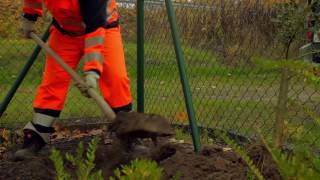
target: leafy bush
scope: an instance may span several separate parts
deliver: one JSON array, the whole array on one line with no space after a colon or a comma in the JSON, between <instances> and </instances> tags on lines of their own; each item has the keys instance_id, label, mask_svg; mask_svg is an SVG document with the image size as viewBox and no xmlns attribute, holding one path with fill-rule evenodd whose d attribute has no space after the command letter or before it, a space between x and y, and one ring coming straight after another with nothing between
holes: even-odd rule
<instances>
[{"instance_id":1,"label":"leafy bush","mask_svg":"<svg viewBox=\"0 0 320 180\"><path fill-rule=\"evenodd\" d=\"M111 177L110 180L160 180L163 172L163 169L157 165L157 163L153 161L141 159L137 159L133 161L132 161L130 165L126 165L121 167L119 170L119 168L114 171L114 177Z\"/></svg>"},{"instance_id":2,"label":"leafy bush","mask_svg":"<svg viewBox=\"0 0 320 180\"><path fill-rule=\"evenodd\" d=\"M306 30L305 25L305 21L307 16L307 12L301 2L294 0L289 0L288 2L284 3L276 4L275 7L277 13L275 18L273 20L277 28L276 36L277 40L283 48L284 52L282 57L286 59L290 58L289 57L289 52L291 45L305 34Z\"/></svg>"},{"instance_id":3,"label":"leafy bush","mask_svg":"<svg viewBox=\"0 0 320 180\"><path fill-rule=\"evenodd\" d=\"M282 178L290 180L293 179L305 180L314 179L320 179L320 163L319 154L311 150L303 144L296 144L292 150L283 149L276 146L268 142L262 137L261 139L264 145L277 165ZM247 174L247 179L255 179L254 175L259 179L263 179L262 172L258 169L245 150L234 141L225 134L220 134L219 137L221 137L224 141L227 144L246 162L250 170Z\"/></svg>"},{"instance_id":4,"label":"leafy bush","mask_svg":"<svg viewBox=\"0 0 320 180\"><path fill-rule=\"evenodd\" d=\"M285 179L298 179L303 180L316 179L320 179L320 160L318 155L311 151L304 145L297 145L293 151L291 152L286 152L278 148L271 146L266 142L264 142L265 145L271 154L274 160L277 164L282 177Z\"/></svg>"},{"instance_id":5,"label":"leafy bush","mask_svg":"<svg viewBox=\"0 0 320 180\"><path fill-rule=\"evenodd\" d=\"M103 180L102 172L101 170L94 172L93 171L95 166L94 162L95 158L95 154L97 147L99 141L98 138L93 138L91 142L90 141L89 146L86 153L86 159L83 158L84 151L84 147L83 142L80 142L75 156L69 153L66 153L66 158L73 166L77 167L77 172L76 170L77 178L80 180ZM59 151L55 149L53 149L50 157L53 162L57 172L57 179L60 180L67 180L71 179L71 175L65 170L64 166L64 162L62 157Z\"/></svg>"},{"instance_id":6,"label":"leafy bush","mask_svg":"<svg viewBox=\"0 0 320 180\"><path fill-rule=\"evenodd\" d=\"M94 162L95 158L95 153L99 140L95 137L89 144L86 154L86 158L83 158L84 151L84 147L83 142L79 142L78 148L74 156L70 153L66 153L65 157L72 165L76 167L76 175L79 180L103 180L103 178L101 170L93 172L95 166ZM163 172L163 169L158 166L156 162L148 160L140 159L133 160L130 165L125 165L118 168L114 171L114 177L110 177L111 180L160 180ZM53 149L50 157L53 162L57 172L57 180L72 180L70 173L68 173L64 166L64 162L63 158L58 150ZM180 179L177 176L176 179Z\"/></svg>"},{"instance_id":7,"label":"leafy bush","mask_svg":"<svg viewBox=\"0 0 320 180\"><path fill-rule=\"evenodd\" d=\"M62 157L59 151L55 149L53 149L51 153L51 156L50 157L53 162L57 172L57 180L67 180L71 179L71 177L67 172L64 167L64 162Z\"/></svg>"}]
</instances>

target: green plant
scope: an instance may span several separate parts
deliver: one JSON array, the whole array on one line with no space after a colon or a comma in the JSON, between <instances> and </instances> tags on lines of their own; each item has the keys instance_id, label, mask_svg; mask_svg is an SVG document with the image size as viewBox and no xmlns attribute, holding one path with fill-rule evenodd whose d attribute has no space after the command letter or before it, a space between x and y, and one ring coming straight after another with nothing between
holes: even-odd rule
<instances>
[{"instance_id":1,"label":"green plant","mask_svg":"<svg viewBox=\"0 0 320 180\"><path fill-rule=\"evenodd\" d=\"M99 139L95 137L92 140L89 144L89 146L86 153L86 158L87 159L83 158L84 151L84 147L83 142L80 142L75 156L69 153L66 153L65 157L73 166L77 167L77 172L76 170L77 178L80 180L103 180L102 172L101 170L94 172L92 172L95 166L94 162L95 158L95 154L99 140ZM53 149L50 157L51 159L54 163L57 173L57 179L60 180L67 180L71 179L71 177L64 168L64 164L63 159L59 151L55 149Z\"/></svg>"},{"instance_id":2,"label":"green plant","mask_svg":"<svg viewBox=\"0 0 320 180\"><path fill-rule=\"evenodd\" d=\"M289 57L289 51L292 44L298 39L299 35L303 34L306 30L305 25L305 21L307 16L307 12L305 8L304 7L304 2L302 2L294 0L290 0L287 2L275 4L276 13L276 17L273 20L276 26L277 30L276 35L279 42L283 47L283 53L284 57L282 58L288 59Z\"/></svg>"},{"instance_id":3,"label":"green plant","mask_svg":"<svg viewBox=\"0 0 320 180\"><path fill-rule=\"evenodd\" d=\"M208 129L205 129L201 134L201 140L200 138L201 144L206 144L210 145L214 144L214 139L209 136L209 134Z\"/></svg>"},{"instance_id":4,"label":"green plant","mask_svg":"<svg viewBox=\"0 0 320 180\"><path fill-rule=\"evenodd\" d=\"M50 158L54 163L55 168L57 172L57 180L70 180L71 178L71 177L66 171L64 167L64 164L63 159L59 151L55 149L53 149L51 153Z\"/></svg>"},{"instance_id":5,"label":"green plant","mask_svg":"<svg viewBox=\"0 0 320 180\"><path fill-rule=\"evenodd\" d=\"M253 173L259 180L263 180L264 178L262 174L259 170L254 164L250 157L247 154L245 150L241 147L234 141L228 137L229 136L224 133L220 133L219 136L219 137L235 151L247 164L250 170L249 172ZM247 174L249 180L251 175Z\"/></svg>"},{"instance_id":6,"label":"green plant","mask_svg":"<svg viewBox=\"0 0 320 180\"><path fill-rule=\"evenodd\" d=\"M297 145L292 152L285 152L282 150L278 148L274 147L270 145L264 140L263 141L268 150L272 156L272 157L278 166L280 172L282 177L285 179L296 179L303 180L316 179L320 179L320 161L318 156L317 156L307 148L303 145Z\"/></svg>"},{"instance_id":7,"label":"green plant","mask_svg":"<svg viewBox=\"0 0 320 180\"><path fill-rule=\"evenodd\" d=\"M160 180L163 172L163 169L157 165L157 163L153 161L141 159L137 159L133 161L132 161L130 165L125 165L120 167L122 168L117 168L114 172L114 177L111 177L110 180Z\"/></svg>"},{"instance_id":8,"label":"green plant","mask_svg":"<svg viewBox=\"0 0 320 180\"><path fill-rule=\"evenodd\" d=\"M192 141L190 136L191 135L185 132L181 129L180 128L176 128L175 131L175 138L180 141L186 142L190 142Z\"/></svg>"},{"instance_id":9,"label":"green plant","mask_svg":"<svg viewBox=\"0 0 320 180\"><path fill-rule=\"evenodd\" d=\"M255 178L255 177L254 173L250 170L249 169L246 173L247 180L254 180Z\"/></svg>"}]
</instances>

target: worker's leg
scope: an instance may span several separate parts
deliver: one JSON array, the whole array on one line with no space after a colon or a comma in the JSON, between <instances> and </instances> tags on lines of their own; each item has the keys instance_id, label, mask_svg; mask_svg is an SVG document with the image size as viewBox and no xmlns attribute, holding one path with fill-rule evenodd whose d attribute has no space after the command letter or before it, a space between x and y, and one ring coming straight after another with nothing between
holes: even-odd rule
<instances>
[{"instance_id":1,"label":"worker's leg","mask_svg":"<svg viewBox=\"0 0 320 180\"><path fill-rule=\"evenodd\" d=\"M130 81L127 75L124 53L121 35L120 28L112 28L106 30L105 49L104 54L105 58L103 66L103 71L100 78L99 83L102 94L106 101L108 102L115 112L124 111L132 111L132 100L130 88Z\"/></svg>"},{"instance_id":2,"label":"worker's leg","mask_svg":"<svg viewBox=\"0 0 320 180\"><path fill-rule=\"evenodd\" d=\"M25 137L24 148L28 148L28 146L38 143L38 149L42 149L40 148L48 142L49 136L53 131L52 124L55 118L57 118L63 108L65 100L69 86L71 78L60 66L60 65L55 62L51 56L47 55L45 69L42 80L41 84L38 88L35 98L34 103L34 110L35 112L33 120L26 125L24 129ZM83 48L83 39L79 38L72 38L68 36L63 35L59 32L53 28L49 42L49 46L71 67L75 69L80 59L81 55L81 51Z\"/></svg>"}]
</instances>

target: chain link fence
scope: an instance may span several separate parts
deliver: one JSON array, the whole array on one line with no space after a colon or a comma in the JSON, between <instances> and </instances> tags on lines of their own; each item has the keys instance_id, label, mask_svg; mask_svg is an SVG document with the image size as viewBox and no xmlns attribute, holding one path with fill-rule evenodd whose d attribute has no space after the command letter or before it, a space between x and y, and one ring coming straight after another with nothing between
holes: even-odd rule
<instances>
[{"instance_id":1,"label":"chain link fence","mask_svg":"<svg viewBox=\"0 0 320 180\"><path fill-rule=\"evenodd\" d=\"M187 68L188 77L190 82L197 119L203 134L210 129L226 130L233 133L247 137L254 137L259 132L266 136L270 136L274 129L279 106L279 98L282 70L279 66L268 66L264 64L277 63L282 51L275 34L275 27L272 21L274 14L268 3L261 3L257 1L230 1L190 0L174 2ZM164 1L145 1L145 112L160 114L168 118L175 124L188 125L188 118L185 106L168 19L166 13ZM302 136L306 142L318 145L320 133L317 118L320 113L320 93L318 85L309 81L306 76L290 71L288 80L287 117L285 123L285 134L288 139L293 141ZM2 100L34 48L34 43L29 40L18 38L16 33L12 34L2 30L0 38L0 99ZM25 79L5 113L0 120L1 126L25 122L32 118L32 102L36 88L40 82L44 63L44 55L41 54ZM136 98L136 1L123 1L118 2L121 17L122 33L124 39L127 65L132 84L132 92ZM99 108L89 99L84 99L75 88L71 87L61 119L89 119L100 115ZM302 34L300 39L293 44L291 53L293 57L297 56L297 50L304 42ZM18 22L18 18L13 18L14 22ZM46 27L45 23L41 23L41 27ZM19 13L17 6L14 12Z\"/></svg>"},{"instance_id":2,"label":"chain link fence","mask_svg":"<svg viewBox=\"0 0 320 180\"><path fill-rule=\"evenodd\" d=\"M260 1L215 1L203 0L201 1L175 1L174 5L183 44L183 48L187 65L187 71L193 95L193 99L197 117L198 123L202 130L202 134L210 133L209 129L226 130L233 133L247 137L253 137L259 133L267 137L271 136L275 127L275 120L279 113L279 105L281 78L283 71L281 67L267 66L268 62L277 63L282 56L283 50L276 36L276 28L272 20L275 16L275 12L271 8L271 4ZM146 54L145 58L146 64L146 111L158 113L170 118L176 124L188 124L188 119L183 97L169 24L166 12L164 1L146 1L145 5L146 43L145 41ZM309 82L307 77L290 70L288 81L289 86L287 104L287 116L284 129L285 135L289 141L296 141L303 136L306 143L318 144L319 132L319 126L315 117L319 116L319 85ZM299 48L305 43L305 34L302 34L292 46L291 56L297 57ZM314 116L309 115L312 111Z\"/></svg>"}]
</instances>

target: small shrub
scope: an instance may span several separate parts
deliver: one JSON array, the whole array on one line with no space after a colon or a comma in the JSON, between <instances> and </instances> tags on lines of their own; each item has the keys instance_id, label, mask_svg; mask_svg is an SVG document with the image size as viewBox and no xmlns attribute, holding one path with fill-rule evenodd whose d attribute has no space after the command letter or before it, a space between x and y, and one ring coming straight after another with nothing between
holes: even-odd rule
<instances>
[{"instance_id":1,"label":"small shrub","mask_svg":"<svg viewBox=\"0 0 320 180\"><path fill-rule=\"evenodd\" d=\"M71 177L67 172L64 167L64 164L63 159L59 151L55 149L53 149L50 156L51 160L55 163L54 164L57 174L57 180L70 180L71 178Z\"/></svg>"},{"instance_id":2,"label":"small shrub","mask_svg":"<svg viewBox=\"0 0 320 180\"><path fill-rule=\"evenodd\" d=\"M80 180L103 180L102 172L101 170L94 172L93 171L93 170L95 166L94 162L95 158L95 154L99 140L95 136L89 144L88 150L87 150L86 154L86 158L87 159L83 158L84 151L84 147L83 142L80 142L75 156L69 153L66 153L66 158L73 166L77 167L77 172L76 170L77 178ZM71 179L71 175L65 170L64 165L63 159L60 153L60 152L55 149L53 149L50 157L53 162L57 172L57 179L60 180L67 180Z\"/></svg>"},{"instance_id":3,"label":"small shrub","mask_svg":"<svg viewBox=\"0 0 320 180\"><path fill-rule=\"evenodd\" d=\"M278 167L282 177L285 179L298 179L303 180L316 179L320 179L320 161L318 156L303 145L297 145L293 151L291 152L285 152L282 150L269 145L264 141L265 145L272 156Z\"/></svg>"},{"instance_id":4,"label":"small shrub","mask_svg":"<svg viewBox=\"0 0 320 180\"><path fill-rule=\"evenodd\" d=\"M114 177L111 177L110 180L160 180L163 172L163 169L157 165L157 163L153 161L141 159L137 159L133 161L132 161L130 165L121 166L120 170L119 168L114 171Z\"/></svg>"}]
</instances>

